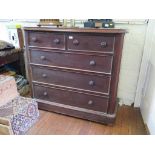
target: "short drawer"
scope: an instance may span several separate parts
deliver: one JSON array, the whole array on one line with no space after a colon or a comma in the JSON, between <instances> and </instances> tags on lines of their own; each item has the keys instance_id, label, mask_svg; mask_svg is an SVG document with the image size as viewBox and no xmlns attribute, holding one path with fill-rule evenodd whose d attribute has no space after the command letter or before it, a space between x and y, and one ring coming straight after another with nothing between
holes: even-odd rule
<instances>
[{"instance_id":1,"label":"short drawer","mask_svg":"<svg viewBox=\"0 0 155 155\"><path fill-rule=\"evenodd\" d=\"M85 35L75 34L71 34L67 36L67 42L68 50L79 51L96 51L100 52L113 53L114 51L114 37L110 35L106 35L106 33L104 36L96 35Z\"/></svg>"},{"instance_id":2,"label":"short drawer","mask_svg":"<svg viewBox=\"0 0 155 155\"><path fill-rule=\"evenodd\" d=\"M83 70L87 70L97 72L102 72L107 74L111 74L112 68L112 66L113 56L105 55L100 56L94 55L89 55L79 54L69 53L50 51L44 51L34 50L30 50L30 62L32 63L48 65L55 66L63 67L74 68Z\"/></svg>"},{"instance_id":3,"label":"short drawer","mask_svg":"<svg viewBox=\"0 0 155 155\"><path fill-rule=\"evenodd\" d=\"M59 49L63 49L64 51L65 47L65 38L64 34L59 33L45 32L29 32L28 38L28 42L29 46L42 47L46 48Z\"/></svg>"},{"instance_id":4,"label":"short drawer","mask_svg":"<svg viewBox=\"0 0 155 155\"><path fill-rule=\"evenodd\" d=\"M84 108L97 111L106 112L107 112L108 102L109 99L105 97L96 96L84 94L67 90L65 90L57 88L51 88L42 86L34 85L33 84L34 90L34 98L43 100L53 102L59 103L67 105L69 105L77 107Z\"/></svg>"},{"instance_id":5,"label":"short drawer","mask_svg":"<svg viewBox=\"0 0 155 155\"><path fill-rule=\"evenodd\" d=\"M78 73L69 71L65 71L57 69L48 69L45 67L38 67L32 66L32 71L33 75L32 79L35 81L47 83L51 84L58 85L75 88L78 89L82 89L85 91L90 91L99 92L105 94L109 94L110 84L110 77L108 76L103 76L91 75L82 73Z\"/></svg>"}]
</instances>

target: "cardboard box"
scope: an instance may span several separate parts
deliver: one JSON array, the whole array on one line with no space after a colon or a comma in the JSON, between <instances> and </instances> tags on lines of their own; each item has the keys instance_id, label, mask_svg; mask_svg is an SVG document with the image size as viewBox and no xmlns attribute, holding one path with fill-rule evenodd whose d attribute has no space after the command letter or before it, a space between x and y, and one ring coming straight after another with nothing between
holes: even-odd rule
<instances>
[{"instance_id":1,"label":"cardboard box","mask_svg":"<svg viewBox=\"0 0 155 155\"><path fill-rule=\"evenodd\" d=\"M15 80L12 76L8 76L0 75L0 106L2 106L9 102L15 98L19 96L19 92L18 94L16 83Z\"/></svg>"}]
</instances>

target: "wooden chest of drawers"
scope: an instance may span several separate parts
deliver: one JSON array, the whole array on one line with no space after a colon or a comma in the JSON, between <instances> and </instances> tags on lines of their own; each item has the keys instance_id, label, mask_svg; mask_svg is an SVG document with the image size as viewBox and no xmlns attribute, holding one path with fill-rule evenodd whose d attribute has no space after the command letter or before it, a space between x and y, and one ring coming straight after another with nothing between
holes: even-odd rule
<instances>
[{"instance_id":1,"label":"wooden chest of drawers","mask_svg":"<svg viewBox=\"0 0 155 155\"><path fill-rule=\"evenodd\" d=\"M81 118L106 124L112 124L116 118L117 104L116 100L117 96L117 87L118 83L120 66L124 35L126 31L122 29L88 29L84 28L78 29L50 28L24 27L25 32L26 50L28 62L29 79L31 86L32 96L37 99L40 109L51 111Z\"/></svg>"}]
</instances>

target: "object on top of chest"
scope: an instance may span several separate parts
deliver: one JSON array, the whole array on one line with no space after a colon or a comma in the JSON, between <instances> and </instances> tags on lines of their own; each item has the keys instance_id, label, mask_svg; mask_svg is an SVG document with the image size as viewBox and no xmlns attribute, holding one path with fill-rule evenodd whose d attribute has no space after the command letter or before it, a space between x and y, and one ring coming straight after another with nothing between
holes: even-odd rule
<instances>
[{"instance_id":1,"label":"object on top of chest","mask_svg":"<svg viewBox=\"0 0 155 155\"><path fill-rule=\"evenodd\" d=\"M114 21L113 23L112 19L89 19L88 21L84 23L84 27L101 28L114 28Z\"/></svg>"}]
</instances>

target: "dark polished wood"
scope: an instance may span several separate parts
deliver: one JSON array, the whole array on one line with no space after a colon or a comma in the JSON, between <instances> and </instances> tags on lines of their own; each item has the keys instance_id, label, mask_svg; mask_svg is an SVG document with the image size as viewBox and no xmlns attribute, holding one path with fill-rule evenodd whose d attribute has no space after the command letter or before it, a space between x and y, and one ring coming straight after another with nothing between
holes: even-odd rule
<instances>
[{"instance_id":1,"label":"dark polished wood","mask_svg":"<svg viewBox=\"0 0 155 155\"><path fill-rule=\"evenodd\" d=\"M63 34L47 32L33 32L29 34L29 39L28 37L29 42L29 46L34 47L49 47L55 49L65 49L65 36Z\"/></svg>"},{"instance_id":2,"label":"dark polished wood","mask_svg":"<svg viewBox=\"0 0 155 155\"><path fill-rule=\"evenodd\" d=\"M127 30L123 29L119 29L115 28L110 29L108 28L109 29L103 28L98 29L94 28L59 28L43 27L24 27L24 30L27 31L34 31L47 32L45 31L50 32L68 32L83 33L101 33L108 34L106 33L110 34L108 33L112 34L110 33L114 34L118 34L127 33Z\"/></svg>"},{"instance_id":3,"label":"dark polished wood","mask_svg":"<svg viewBox=\"0 0 155 155\"><path fill-rule=\"evenodd\" d=\"M32 79L34 81L42 82L50 84L60 85L62 86L71 87L79 89L84 89L90 91L94 91L108 95L110 90L110 82L111 77L109 76L97 76L94 74L86 74L78 73L71 71L63 71L59 69L50 69L46 67L40 67L32 66L32 70L33 74Z\"/></svg>"},{"instance_id":4,"label":"dark polished wood","mask_svg":"<svg viewBox=\"0 0 155 155\"><path fill-rule=\"evenodd\" d=\"M40 110L40 117L36 124L29 130L27 134L30 135L147 135L146 129L141 116L140 110L141 109L128 106L122 106L118 108L118 111L116 119L116 120L113 126L108 126L93 122L72 117L70 117L51 112Z\"/></svg>"},{"instance_id":5,"label":"dark polished wood","mask_svg":"<svg viewBox=\"0 0 155 155\"><path fill-rule=\"evenodd\" d=\"M30 62L36 64L54 66L65 67L75 69L75 68L78 69L97 72L102 72L105 74L111 74L112 68L112 66L113 56L109 55L103 55L83 54L79 54L79 52L72 52L68 53L60 51L42 50L33 49L32 51L30 48Z\"/></svg>"},{"instance_id":6,"label":"dark polished wood","mask_svg":"<svg viewBox=\"0 0 155 155\"><path fill-rule=\"evenodd\" d=\"M119 77L120 67L121 61L122 51L124 38L124 34L118 34L120 35L116 35L115 38L115 45L114 49L115 49L114 55L113 66L112 65L113 70L111 80L110 98L109 106L108 108L108 112L109 114L113 114L115 111L116 100L117 96L117 92Z\"/></svg>"},{"instance_id":7,"label":"dark polished wood","mask_svg":"<svg viewBox=\"0 0 155 155\"><path fill-rule=\"evenodd\" d=\"M113 47L114 49L114 36L110 34L111 35L107 34L104 34L104 36L102 35L92 35L92 36L84 34L78 34L72 33L68 35L67 34L67 38L68 46L67 45L68 50L71 50L75 52L78 51L86 51L84 52L89 51L87 52L93 51L97 51L105 53L105 52L108 53L112 53L114 52Z\"/></svg>"},{"instance_id":8,"label":"dark polished wood","mask_svg":"<svg viewBox=\"0 0 155 155\"><path fill-rule=\"evenodd\" d=\"M75 29L53 28L33 28L25 28L25 36L29 73L29 79L31 86L33 97L35 97L39 103L39 108L46 110L90 120L106 124L111 124L115 121L117 109L116 94L117 96L117 88L119 77L119 73L124 35L126 31L121 29L91 29L79 28Z\"/></svg>"},{"instance_id":9,"label":"dark polished wood","mask_svg":"<svg viewBox=\"0 0 155 155\"><path fill-rule=\"evenodd\" d=\"M50 101L48 104L48 105L52 105L52 103L49 103L51 102L58 103L56 106L61 108L63 106L64 110L65 109L78 109L75 107L86 108L82 110L89 112L89 113L93 113L94 112L90 112L86 109L89 109L97 111L105 112L107 111L108 101L109 99L106 97L97 96L89 95L81 93L76 93L78 92L71 91L64 89L48 87L43 86L39 86L35 84L34 83L33 89L34 87L34 97L41 100ZM59 104L69 105L73 106L73 108L69 108L69 106L67 106L67 108L65 108L65 106Z\"/></svg>"}]
</instances>

